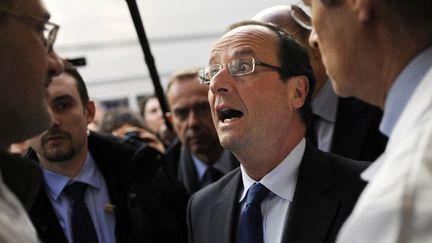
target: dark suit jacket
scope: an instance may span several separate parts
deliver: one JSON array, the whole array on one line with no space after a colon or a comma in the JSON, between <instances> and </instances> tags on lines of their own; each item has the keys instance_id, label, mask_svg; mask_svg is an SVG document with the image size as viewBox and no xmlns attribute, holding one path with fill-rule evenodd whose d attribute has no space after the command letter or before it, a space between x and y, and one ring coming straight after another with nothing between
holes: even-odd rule
<instances>
[{"instance_id":1,"label":"dark suit jacket","mask_svg":"<svg viewBox=\"0 0 432 243\"><path fill-rule=\"evenodd\" d=\"M388 139L379 131L379 126L382 116L382 111L377 107L373 106L354 98L339 98L337 114L330 152L338 154L352 159L368 161L374 161L384 150Z\"/></svg>"},{"instance_id":2,"label":"dark suit jacket","mask_svg":"<svg viewBox=\"0 0 432 243\"><path fill-rule=\"evenodd\" d=\"M201 189L198 179L198 174L191 156L191 153L187 150L186 146L182 145L177 140L176 144L171 147L166 154L167 158L167 162L166 169L171 175L175 176L180 183L185 187L189 195L191 195L200 189ZM231 156L230 164L232 169L237 168L239 164L238 160L233 156L235 155L230 154Z\"/></svg>"},{"instance_id":3,"label":"dark suit jacket","mask_svg":"<svg viewBox=\"0 0 432 243\"><path fill-rule=\"evenodd\" d=\"M3 179L4 182L8 187L15 195L22 204L26 210L29 210L33 203L36 197L39 188L42 182L42 174L38 166L30 161L24 158L19 157L15 155L11 155L0 152L0 166Z\"/></svg>"},{"instance_id":4,"label":"dark suit jacket","mask_svg":"<svg viewBox=\"0 0 432 243\"><path fill-rule=\"evenodd\" d=\"M283 235L282 243L310 243L333 242L341 225L350 213L357 199L365 184L359 177L359 173L365 169L368 163L349 160L338 156L322 152L307 144L306 149L299 170L298 179L292 204ZM238 224L240 203L238 202L242 187L242 182L240 169L236 169L215 183L193 195L189 201L187 215L189 234L189 243L231 243L237 241Z\"/></svg>"},{"instance_id":5,"label":"dark suit jacket","mask_svg":"<svg viewBox=\"0 0 432 243\"><path fill-rule=\"evenodd\" d=\"M167 176L160 166L160 154L151 149L135 150L112 139L108 139L92 133L89 137L89 148L98 168L104 177L112 203L115 207L116 225L116 233L117 242L151 242L155 243L184 242L186 238L184 218L187 198L184 189L171 177ZM46 243L66 243L67 240L59 223L44 187L41 185L37 199L30 211L30 216L42 241ZM30 152L29 156L37 159L35 153Z\"/></svg>"}]
</instances>

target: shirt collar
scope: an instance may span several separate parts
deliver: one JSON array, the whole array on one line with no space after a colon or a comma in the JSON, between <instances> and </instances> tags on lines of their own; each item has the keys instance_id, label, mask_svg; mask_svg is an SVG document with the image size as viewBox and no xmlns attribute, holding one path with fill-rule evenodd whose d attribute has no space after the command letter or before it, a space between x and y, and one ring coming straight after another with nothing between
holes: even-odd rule
<instances>
[{"instance_id":1,"label":"shirt collar","mask_svg":"<svg viewBox=\"0 0 432 243\"><path fill-rule=\"evenodd\" d=\"M286 200L292 201L293 200L298 174L298 169L304 154L306 143L304 137L291 152L284 158L280 164L262 178L259 182L267 188L273 193L282 198ZM248 176L243 166L240 165L243 184L243 188L244 188L239 201L241 202L244 200L249 189L254 183L258 183L255 180Z\"/></svg>"},{"instance_id":2,"label":"shirt collar","mask_svg":"<svg viewBox=\"0 0 432 243\"><path fill-rule=\"evenodd\" d=\"M213 168L217 169L223 173L224 174L228 173L231 169L231 155L228 150L223 150L217 161L213 164ZM200 182L203 179L204 175L207 170L208 166L203 162L193 155L191 155L193 161L198 174L198 178Z\"/></svg>"},{"instance_id":3,"label":"shirt collar","mask_svg":"<svg viewBox=\"0 0 432 243\"><path fill-rule=\"evenodd\" d=\"M90 153L88 153L86 160L84 164L77 176L73 178L54 172L42 168L44 177L45 184L48 192L53 199L56 201L63 191L66 186L76 181L82 182L87 184L99 190L101 186L99 179L98 181L97 170L96 165L94 160Z\"/></svg>"},{"instance_id":4,"label":"shirt collar","mask_svg":"<svg viewBox=\"0 0 432 243\"><path fill-rule=\"evenodd\" d=\"M401 114L416 88L427 72L432 64L432 47L429 47L414 58L403 70L399 75L391 87L386 98L383 117L380 126L380 131L389 137L391 134Z\"/></svg>"},{"instance_id":5,"label":"shirt collar","mask_svg":"<svg viewBox=\"0 0 432 243\"><path fill-rule=\"evenodd\" d=\"M311 103L313 113L326 121L334 123L336 120L337 109L338 103L338 97L335 93L332 87L331 82L330 80L327 80L321 89Z\"/></svg>"}]
</instances>

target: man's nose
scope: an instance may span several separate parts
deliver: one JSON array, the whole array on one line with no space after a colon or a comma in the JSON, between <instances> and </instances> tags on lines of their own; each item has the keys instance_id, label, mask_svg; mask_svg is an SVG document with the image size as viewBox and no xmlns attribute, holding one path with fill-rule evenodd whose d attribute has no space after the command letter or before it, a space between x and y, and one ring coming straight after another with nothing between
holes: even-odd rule
<instances>
[{"instance_id":1,"label":"man's nose","mask_svg":"<svg viewBox=\"0 0 432 243\"><path fill-rule=\"evenodd\" d=\"M59 57L55 51L53 51L48 54L48 77L50 78L58 76L64 71L64 65L63 60Z\"/></svg>"}]
</instances>

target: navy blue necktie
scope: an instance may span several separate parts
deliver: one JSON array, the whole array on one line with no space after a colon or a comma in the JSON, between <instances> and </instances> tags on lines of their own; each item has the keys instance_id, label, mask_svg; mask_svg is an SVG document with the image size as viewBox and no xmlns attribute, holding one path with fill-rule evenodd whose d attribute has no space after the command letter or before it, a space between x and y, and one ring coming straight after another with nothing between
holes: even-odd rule
<instances>
[{"instance_id":1,"label":"navy blue necktie","mask_svg":"<svg viewBox=\"0 0 432 243\"><path fill-rule=\"evenodd\" d=\"M98 241L96 231L92 219L90 215L87 207L83 199L85 192L88 186L87 184L79 182L74 182L64 188L64 193L72 199L72 235L74 243L97 243Z\"/></svg>"},{"instance_id":2,"label":"navy blue necktie","mask_svg":"<svg viewBox=\"0 0 432 243\"><path fill-rule=\"evenodd\" d=\"M239 239L238 243L263 243L263 233L261 207L261 201L265 198L269 191L266 187L259 183L256 183L250 187L247 195L246 204L242 211L240 219L239 234Z\"/></svg>"}]
</instances>

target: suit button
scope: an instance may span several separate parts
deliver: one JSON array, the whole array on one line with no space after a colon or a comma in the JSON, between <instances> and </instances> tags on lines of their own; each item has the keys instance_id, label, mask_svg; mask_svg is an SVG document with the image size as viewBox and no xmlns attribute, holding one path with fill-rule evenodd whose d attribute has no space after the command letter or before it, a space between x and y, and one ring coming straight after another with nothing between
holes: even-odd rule
<instances>
[{"instance_id":1,"label":"suit button","mask_svg":"<svg viewBox=\"0 0 432 243\"><path fill-rule=\"evenodd\" d=\"M135 193L131 193L130 195L129 193L129 198L131 199L135 199L136 198L136 194Z\"/></svg>"}]
</instances>

